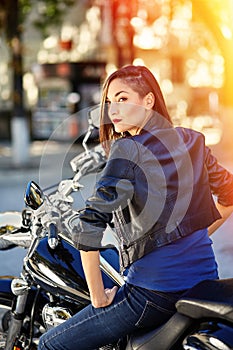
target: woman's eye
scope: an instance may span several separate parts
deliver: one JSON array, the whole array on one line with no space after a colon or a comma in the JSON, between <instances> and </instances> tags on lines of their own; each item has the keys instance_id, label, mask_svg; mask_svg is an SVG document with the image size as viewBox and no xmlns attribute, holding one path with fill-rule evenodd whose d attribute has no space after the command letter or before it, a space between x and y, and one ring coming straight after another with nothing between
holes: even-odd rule
<instances>
[{"instance_id":1,"label":"woman's eye","mask_svg":"<svg viewBox=\"0 0 233 350\"><path fill-rule=\"evenodd\" d=\"M118 101L119 102L123 102L127 101L127 97L120 97Z\"/></svg>"}]
</instances>

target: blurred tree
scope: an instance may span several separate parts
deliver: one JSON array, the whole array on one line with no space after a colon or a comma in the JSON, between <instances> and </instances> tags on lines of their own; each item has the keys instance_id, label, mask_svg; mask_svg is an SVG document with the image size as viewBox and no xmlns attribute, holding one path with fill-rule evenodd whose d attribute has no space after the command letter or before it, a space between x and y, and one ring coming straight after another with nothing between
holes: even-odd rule
<instances>
[{"instance_id":1,"label":"blurred tree","mask_svg":"<svg viewBox=\"0 0 233 350\"><path fill-rule=\"evenodd\" d=\"M224 75L225 79L223 88L222 101L225 106L233 107L233 67L232 63L233 51L233 24L232 20L233 10L233 5L232 0L214 0L208 1L192 0L193 10L194 14L203 21L208 27L212 32L216 39L225 61L225 70Z\"/></svg>"},{"instance_id":2,"label":"blurred tree","mask_svg":"<svg viewBox=\"0 0 233 350\"><path fill-rule=\"evenodd\" d=\"M11 128L13 157L13 162L15 166L21 166L27 164L29 160L29 129L26 115L24 107L23 88L23 49L22 40L23 24L26 16L33 8L38 7L38 16L34 23L34 24L41 32L44 37L49 26L61 24L63 15L68 7L74 4L74 0L40 0L39 2L36 0L0 0L0 31L4 31L8 42L12 59L11 65L13 73L12 92L12 103L13 101Z\"/></svg>"},{"instance_id":3,"label":"blurred tree","mask_svg":"<svg viewBox=\"0 0 233 350\"><path fill-rule=\"evenodd\" d=\"M63 17L66 12L70 6L74 5L75 0L39 0L41 1L33 0L19 0L20 8L21 22L23 22L26 16L31 12L32 8L36 9L37 17L32 24L39 30L43 37L46 37L48 34L48 29L52 26L57 26L61 25Z\"/></svg>"},{"instance_id":4,"label":"blurred tree","mask_svg":"<svg viewBox=\"0 0 233 350\"><path fill-rule=\"evenodd\" d=\"M112 0L112 7L114 42L117 48L117 62L118 68L127 64L132 64L134 57L134 50L133 41L134 31L132 26L130 22L131 18L135 15L136 1L131 0L126 2L125 0Z\"/></svg>"}]
</instances>

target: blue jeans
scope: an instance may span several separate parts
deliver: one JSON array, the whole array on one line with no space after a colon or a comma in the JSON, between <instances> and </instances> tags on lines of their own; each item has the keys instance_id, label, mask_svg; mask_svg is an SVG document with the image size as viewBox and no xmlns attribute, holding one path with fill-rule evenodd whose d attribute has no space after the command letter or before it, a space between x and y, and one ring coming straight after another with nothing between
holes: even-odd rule
<instances>
[{"instance_id":1,"label":"blue jeans","mask_svg":"<svg viewBox=\"0 0 233 350\"><path fill-rule=\"evenodd\" d=\"M107 307L101 308L94 308L91 304L60 325L50 330L40 338L38 350L92 350L108 344L114 344L121 338L138 330L144 328L155 328L166 322L175 312L175 304L183 292L171 293L152 291L131 285L126 284L119 289L112 304Z\"/></svg>"}]
</instances>

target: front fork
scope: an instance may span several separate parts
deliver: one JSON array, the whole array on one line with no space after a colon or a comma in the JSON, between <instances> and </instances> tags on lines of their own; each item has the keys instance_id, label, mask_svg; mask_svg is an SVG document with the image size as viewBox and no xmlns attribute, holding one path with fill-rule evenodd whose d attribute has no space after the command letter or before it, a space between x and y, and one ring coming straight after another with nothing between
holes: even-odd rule
<instances>
[{"instance_id":1,"label":"front fork","mask_svg":"<svg viewBox=\"0 0 233 350\"><path fill-rule=\"evenodd\" d=\"M14 279L12 282L12 286L11 286L13 293L17 296L16 303L13 311L13 309L12 308L11 318L7 335L6 345L5 350L17 350L21 348L17 347L16 342L17 338L19 338L21 329L25 315L25 312L28 294L28 285L23 279L19 278L18 279Z\"/></svg>"}]
</instances>

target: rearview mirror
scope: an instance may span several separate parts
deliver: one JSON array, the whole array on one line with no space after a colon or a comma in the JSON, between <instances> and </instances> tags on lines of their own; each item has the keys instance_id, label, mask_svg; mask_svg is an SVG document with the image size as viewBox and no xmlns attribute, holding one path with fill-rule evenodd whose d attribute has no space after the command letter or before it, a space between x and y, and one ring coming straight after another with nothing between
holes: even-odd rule
<instances>
[{"instance_id":1,"label":"rearview mirror","mask_svg":"<svg viewBox=\"0 0 233 350\"><path fill-rule=\"evenodd\" d=\"M34 210L38 209L43 203L44 201L44 197L43 192L41 189L35 182L31 181L27 185L24 197L25 204Z\"/></svg>"}]
</instances>

